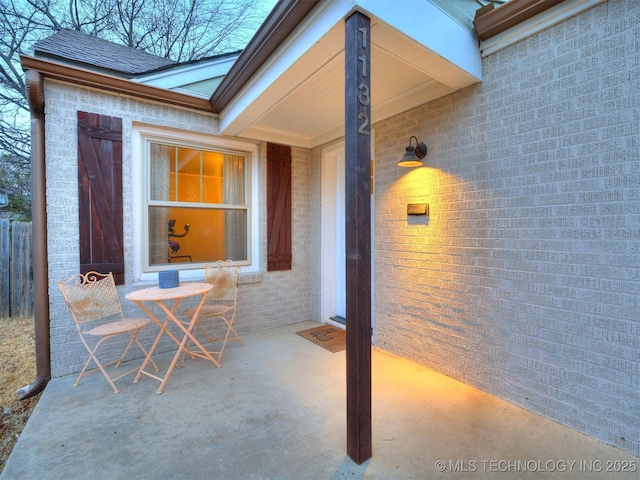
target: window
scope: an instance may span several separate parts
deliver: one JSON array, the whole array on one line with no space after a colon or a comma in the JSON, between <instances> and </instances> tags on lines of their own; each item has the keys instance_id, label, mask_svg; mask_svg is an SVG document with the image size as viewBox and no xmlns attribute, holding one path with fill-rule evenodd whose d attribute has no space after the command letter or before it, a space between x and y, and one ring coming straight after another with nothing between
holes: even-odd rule
<instances>
[{"instance_id":1,"label":"window","mask_svg":"<svg viewBox=\"0 0 640 480\"><path fill-rule=\"evenodd\" d=\"M253 250L258 242L250 236L256 221L254 209L251 204L253 182L257 175L252 172L252 159L257 153L256 145L224 141L220 138L173 134L141 129L138 133L140 160L138 170L146 185L144 195L140 194L138 210L140 225L146 226L139 237L141 273L177 268L181 270L200 269L206 264L219 260L231 259L249 267L254 257Z\"/></svg>"}]
</instances>

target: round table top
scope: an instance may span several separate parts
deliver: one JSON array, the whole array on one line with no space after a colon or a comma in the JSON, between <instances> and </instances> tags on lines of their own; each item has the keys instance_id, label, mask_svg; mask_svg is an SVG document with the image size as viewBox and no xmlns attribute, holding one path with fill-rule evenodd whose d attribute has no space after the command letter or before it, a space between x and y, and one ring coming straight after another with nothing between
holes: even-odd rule
<instances>
[{"instance_id":1,"label":"round table top","mask_svg":"<svg viewBox=\"0 0 640 480\"><path fill-rule=\"evenodd\" d=\"M169 288L161 288L157 286L132 291L126 294L124 298L135 301L158 301L182 298L193 296L206 293L212 289L213 285L209 283L188 282L179 284L177 287Z\"/></svg>"}]
</instances>

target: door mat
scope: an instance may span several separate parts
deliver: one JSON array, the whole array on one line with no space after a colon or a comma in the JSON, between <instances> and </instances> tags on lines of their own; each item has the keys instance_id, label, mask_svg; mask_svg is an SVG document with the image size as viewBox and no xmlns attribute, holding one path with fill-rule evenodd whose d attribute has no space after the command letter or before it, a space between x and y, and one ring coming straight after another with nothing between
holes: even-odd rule
<instances>
[{"instance_id":1,"label":"door mat","mask_svg":"<svg viewBox=\"0 0 640 480\"><path fill-rule=\"evenodd\" d=\"M346 348L346 331L331 325L324 324L320 326L296 332L299 335L315 344L320 346L333 353L341 351Z\"/></svg>"}]
</instances>

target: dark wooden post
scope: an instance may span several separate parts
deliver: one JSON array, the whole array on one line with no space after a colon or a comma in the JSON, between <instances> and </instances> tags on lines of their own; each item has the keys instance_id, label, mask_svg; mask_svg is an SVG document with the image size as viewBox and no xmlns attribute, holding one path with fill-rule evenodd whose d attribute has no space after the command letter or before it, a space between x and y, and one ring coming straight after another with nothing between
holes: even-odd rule
<instances>
[{"instance_id":1,"label":"dark wooden post","mask_svg":"<svg viewBox=\"0 0 640 480\"><path fill-rule=\"evenodd\" d=\"M370 128L370 19L357 11L345 20L345 154L346 190L345 194L346 222L346 303L347 335L346 358L347 402L347 454L358 465L372 457L371 384L371 233L370 180L371 139Z\"/></svg>"}]
</instances>

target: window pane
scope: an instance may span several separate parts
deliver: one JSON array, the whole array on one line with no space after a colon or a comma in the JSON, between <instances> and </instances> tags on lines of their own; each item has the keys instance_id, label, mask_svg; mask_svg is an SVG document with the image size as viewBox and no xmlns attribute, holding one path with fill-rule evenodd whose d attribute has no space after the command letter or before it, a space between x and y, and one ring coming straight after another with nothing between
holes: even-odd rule
<instances>
[{"instance_id":1,"label":"window pane","mask_svg":"<svg viewBox=\"0 0 640 480\"><path fill-rule=\"evenodd\" d=\"M205 203L214 203L219 204L224 203L223 192L223 162L224 158L223 154L205 151L203 154L203 167L202 190L203 196L202 201Z\"/></svg>"},{"instance_id":2,"label":"window pane","mask_svg":"<svg viewBox=\"0 0 640 480\"><path fill-rule=\"evenodd\" d=\"M149 207L149 262L150 266L181 262L206 263L218 260L232 259L238 261L247 261L247 210L162 207ZM173 225L173 232L168 231Z\"/></svg>"},{"instance_id":3,"label":"window pane","mask_svg":"<svg viewBox=\"0 0 640 480\"><path fill-rule=\"evenodd\" d=\"M177 179L177 200L181 202L200 202L201 172L201 166L200 151L187 148L178 148Z\"/></svg>"},{"instance_id":4,"label":"window pane","mask_svg":"<svg viewBox=\"0 0 640 480\"><path fill-rule=\"evenodd\" d=\"M150 198L153 200L159 200L164 201L171 200L175 200L173 185L171 181L174 177L173 173L174 167L172 159L175 159L176 147L153 143L150 146Z\"/></svg>"},{"instance_id":5,"label":"window pane","mask_svg":"<svg viewBox=\"0 0 640 480\"><path fill-rule=\"evenodd\" d=\"M224 161L224 203L228 204L241 205L245 204L245 156L226 154Z\"/></svg>"}]
</instances>

